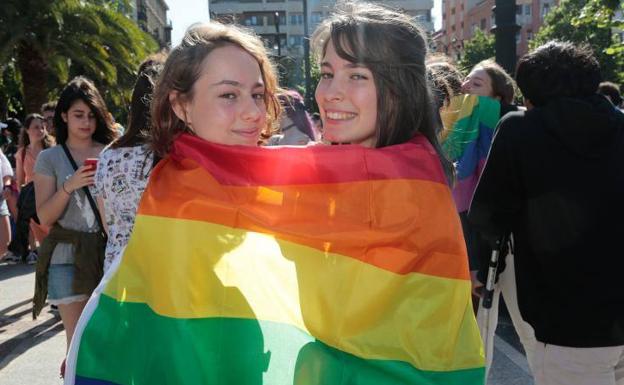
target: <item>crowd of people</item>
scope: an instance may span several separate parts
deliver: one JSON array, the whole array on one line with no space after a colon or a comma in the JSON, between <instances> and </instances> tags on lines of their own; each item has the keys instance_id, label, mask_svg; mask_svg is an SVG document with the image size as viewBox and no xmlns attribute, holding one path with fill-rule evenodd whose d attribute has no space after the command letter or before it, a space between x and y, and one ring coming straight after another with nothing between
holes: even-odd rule
<instances>
[{"instance_id":1,"label":"crowd of people","mask_svg":"<svg viewBox=\"0 0 624 385\"><path fill-rule=\"evenodd\" d=\"M491 251L504 236L511 238L499 264L494 310L502 292L537 385L624 385L624 288L619 277L624 267L618 235L624 234L624 118L618 85L601 79L600 66L589 47L552 41L521 57L514 78L491 59L477 64L465 77L447 57L428 55L426 35L407 16L380 6L358 2L345 5L318 27L312 39L322 73L315 95L319 113L308 112L299 93L279 87L275 69L259 37L236 26L216 23L193 25L172 52L150 56L139 67L125 132L121 136L98 90L89 79L80 76L70 81L56 100L27 115L22 125L15 117L0 125L0 175L4 186L0 215L0 253L6 261L36 263L35 317L47 303L57 306L66 332L68 350L85 304L105 273L117 269L132 233L137 208L154 168L168 158L176 139L185 133L216 144L236 146L271 146L276 152L283 146L361 146L373 149L390 148L424 137L455 202L457 224L464 232L466 268L470 273L475 321L490 334L496 329L497 311L485 318L481 302ZM489 131L480 123L471 131L464 127L468 118L495 122ZM484 335L486 367L491 366L493 339ZM460 113L470 102L472 115Z\"/></svg>"}]
</instances>

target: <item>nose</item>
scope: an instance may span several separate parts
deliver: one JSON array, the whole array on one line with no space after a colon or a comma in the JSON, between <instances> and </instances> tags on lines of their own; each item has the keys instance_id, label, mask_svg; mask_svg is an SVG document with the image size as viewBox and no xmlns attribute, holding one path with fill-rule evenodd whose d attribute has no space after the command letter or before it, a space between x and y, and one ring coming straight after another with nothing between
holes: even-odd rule
<instances>
[{"instance_id":1,"label":"nose","mask_svg":"<svg viewBox=\"0 0 624 385\"><path fill-rule=\"evenodd\" d=\"M461 88L462 92L469 92L471 88L471 84L468 80L463 83L462 84Z\"/></svg>"},{"instance_id":2,"label":"nose","mask_svg":"<svg viewBox=\"0 0 624 385\"><path fill-rule=\"evenodd\" d=\"M243 107L242 114L242 118L247 121L256 121L266 115L266 108L263 100L256 99L251 96L246 102Z\"/></svg>"},{"instance_id":3,"label":"nose","mask_svg":"<svg viewBox=\"0 0 624 385\"><path fill-rule=\"evenodd\" d=\"M341 101L344 97L344 91L342 85L339 80L335 79L329 79L321 91L323 99L327 101Z\"/></svg>"}]
</instances>

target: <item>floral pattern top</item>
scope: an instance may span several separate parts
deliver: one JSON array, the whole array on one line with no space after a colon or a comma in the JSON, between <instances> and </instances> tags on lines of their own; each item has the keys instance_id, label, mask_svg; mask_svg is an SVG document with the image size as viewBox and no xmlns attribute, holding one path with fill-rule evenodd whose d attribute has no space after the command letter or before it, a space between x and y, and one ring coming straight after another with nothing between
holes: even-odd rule
<instances>
[{"instance_id":1,"label":"floral pattern top","mask_svg":"<svg viewBox=\"0 0 624 385\"><path fill-rule=\"evenodd\" d=\"M98 195L104 199L105 219L108 229L108 240L105 253L104 272L106 273L113 263L123 252L128 242L134 223L139 201L146 187L153 164L153 154L146 145L130 147L125 147L113 149L105 149L100 156L95 177L95 185Z\"/></svg>"}]
</instances>

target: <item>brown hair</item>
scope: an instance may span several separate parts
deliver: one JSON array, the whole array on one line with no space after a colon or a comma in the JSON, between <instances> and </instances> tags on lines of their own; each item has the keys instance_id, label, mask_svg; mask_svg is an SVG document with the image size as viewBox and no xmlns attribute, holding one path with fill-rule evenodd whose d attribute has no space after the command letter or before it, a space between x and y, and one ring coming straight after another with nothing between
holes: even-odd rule
<instances>
[{"instance_id":1,"label":"brown hair","mask_svg":"<svg viewBox=\"0 0 624 385\"><path fill-rule=\"evenodd\" d=\"M136 82L133 90L130 107L128 125L126 130L122 136L114 141L110 147L112 148L131 147L144 144L147 140L152 126L151 119L150 110L154 85L163 68L167 55L162 52L150 56L140 64Z\"/></svg>"},{"instance_id":2,"label":"brown hair","mask_svg":"<svg viewBox=\"0 0 624 385\"><path fill-rule=\"evenodd\" d=\"M44 117L41 115L36 113L32 113L27 116L24 122L24 125L20 133L19 142L19 147L23 148L27 147L30 143L30 139L27 133L27 131L34 120L39 120L44 121ZM45 150L55 144L53 137L46 132L42 140L42 145Z\"/></svg>"},{"instance_id":3,"label":"brown hair","mask_svg":"<svg viewBox=\"0 0 624 385\"><path fill-rule=\"evenodd\" d=\"M58 101L51 101L44 103L41 107L41 112L42 114L45 112L49 111L54 112L56 108L57 102Z\"/></svg>"},{"instance_id":4,"label":"brown hair","mask_svg":"<svg viewBox=\"0 0 624 385\"><path fill-rule=\"evenodd\" d=\"M419 133L426 137L436 150L449 179L452 174L452 166L442 153L436 134L436 113L428 82L425 65L425 59L428 50L427 40L422 29L414 23L410 16L379 5L357 1L341 3L334 14L322 22L313 35L313 44L316 55L320 58L324 56L330 40L339 57L350 62L363 65L372 72L377 92L377 114L375 147L383 147L407 142Z\"/></svg>"},{"instance_id":5,"label":"brown hair","mask_svg":"<svg viewBox=\"0 0 624 385\"><path fill-rule=\"evenodd\" d=\"M67 124L62 118L61 114L68 111L75 101L80 99L88 105L95 117L96 121L96 129L92 136L93 140L102 144L107 145L115 139L117 134L112 125L112 120L104 101L98 90L90 80L82 76L78 76L71 80L61 93L55 110L54 123L57 143L64 144L68 137L68 129Z\"/></svg>"},{"instance_id":6,"label":"brown hair","mask_svg":"<svg viewBox=\"0 0 624 385\"><path fill-rule=\"evenodd\" d=\"M273 126L280 114L280 104L276 96L278 89L277 78L274 66L269 59L265 47L260 39L252 32L233 25L224 25L217 22L212 22L208 24L197 24L189 28L186 32L182 42L171 51L154 90L151 112L152 119L151 144L153 150L158 156L165 157L173 141L179 134L189 131L185 122L178 118L173 109L169 97L170 91L178 91L184 98L193 99L193 85L201 75L202 62L214 50L223 46L232 45L238 46L254 57L258 63L265 86L265 103L267 107L267 124L263 132L264 137L269 137Z\"/></svg>"},{"instance_id":7,"label":"brown hair","mask_svg":"<svg viewBox=\"0 0 624 385\"><path fill-rule=\"evenodd\" d=\"M482 69L487 73L490 78L494 97L500 98L501 102L505 104L512 104L514 100L516 83L511 76L498 64L494 60L489 59L479 62L473 69Z\"/></svg>"}]
</instances>

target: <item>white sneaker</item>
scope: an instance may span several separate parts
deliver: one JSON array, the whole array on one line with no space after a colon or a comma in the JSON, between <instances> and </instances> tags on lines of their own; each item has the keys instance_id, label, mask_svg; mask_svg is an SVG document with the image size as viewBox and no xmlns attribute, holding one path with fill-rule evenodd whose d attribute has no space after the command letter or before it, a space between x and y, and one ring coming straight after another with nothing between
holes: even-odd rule
<instances>
[{"instance_id":1,"label":"white sneaker","mask_svg":"<svg viewBox=\"0 0 624 385\"><path fill-rule=\"evenodd\" d=\"M28 255L26 261L29 265L35 264L37 261L38 255L35 251L31 251Z\"/></svg>"},{"instance_id":2,"label":"white sneaker","mask_svg":"<svg viewBox=\"0 0 624 385\"><path fill-rule=\"evenodd\" d=\"M13 252L9 251L4 255L4 258L2 258L2 261L4 261L10 264L15 264L19 262L20 262L20 257L14 254Z\"/></svg>"}]
</instances>

